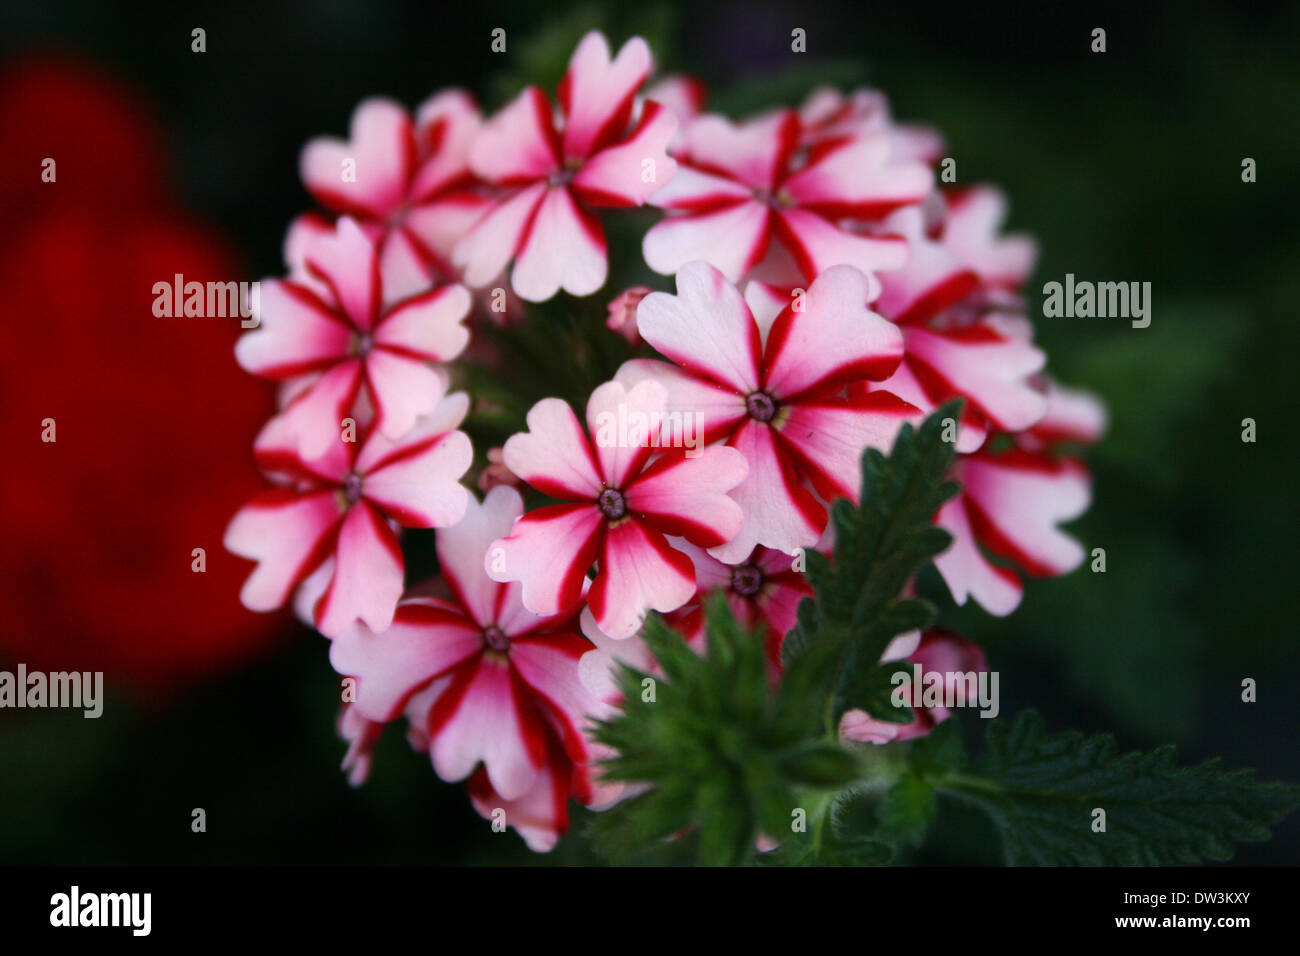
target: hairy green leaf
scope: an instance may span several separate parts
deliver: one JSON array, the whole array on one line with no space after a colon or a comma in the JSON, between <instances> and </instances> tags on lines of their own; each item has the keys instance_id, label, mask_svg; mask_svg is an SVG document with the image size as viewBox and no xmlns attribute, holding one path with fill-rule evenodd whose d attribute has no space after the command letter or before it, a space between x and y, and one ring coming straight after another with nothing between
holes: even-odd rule
<instances>
[{"instance_id":1,"label":"hairy green leaf","mask_svg":"<svg viewBox=\"0 0 1300 956\"><path fill-rule=\"evenodd\" d=\"M1001 835L1007 862L1012 865L1162 865L1231 858L1237 842L1268 840L1271 827L1300 804L1300 787L1256 780L1253 770L1226 771L1217 758L1191 767L1177 767L1175 748L1167 745L1150 752L1119 753L1111 735L1086 736L1076 731L1047 736L1038 713L1027 710L1013 722L996 721L989 729L987 754L969 771L936 777L936 788L980 807L990 815ZM1095 809L1105 810L1105 831L1094 831Z\"/></svg>"}]
</instances>

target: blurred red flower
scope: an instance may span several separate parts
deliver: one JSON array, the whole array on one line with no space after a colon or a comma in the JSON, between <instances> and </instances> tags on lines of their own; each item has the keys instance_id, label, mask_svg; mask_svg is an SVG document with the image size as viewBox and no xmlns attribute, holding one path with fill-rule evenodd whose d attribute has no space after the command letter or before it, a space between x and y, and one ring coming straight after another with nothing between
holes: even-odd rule
<instances>
[{"instance_id":1,"label":"blurred red flower","mask_svg":"<svg viewBox=\"0 0 1300 956\"><path fill-rule=\"evenodd\" d=\"M159 129L148 107L110 75L69 60L28 60L0 73L0 354L0 423L7 453L0 475L0 598L6 621L0 632L0 659L38 669L104 670L107 680L158 690L228 670L271 644L286 628L284 618L257 616L241 608L237 593L248 566L220 547L224 525L242 501L262 487L249 452L250 439L272 409L272 395L243 375L231 356L239 318L155 318L153 284L183 273L187 281L237 281L245 277L224 238L194 220L169 197ZM55 159L55 182L42 181L42 162ZM55 420L56 442L42 441L45 419ZM195 548L203 548L206 571L193 571Z\"/></svg>"}]
</instances>

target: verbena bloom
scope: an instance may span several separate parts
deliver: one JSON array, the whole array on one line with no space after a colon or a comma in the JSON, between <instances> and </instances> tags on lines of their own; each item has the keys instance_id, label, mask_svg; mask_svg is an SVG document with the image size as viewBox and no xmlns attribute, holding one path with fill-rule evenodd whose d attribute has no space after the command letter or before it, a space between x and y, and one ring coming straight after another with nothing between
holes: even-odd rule
<instances>
[{"instance_id":1,"label":"verbena bloom","mask_svg":"<svg viewBox=\"0 0 1300 956\"><path fill-rule=\"evenodd\" d=\"M1084 390L1064 386L1047 376L1041 376L1039 382L1047 403L1046 412L1032 427L1015 436L1016 442L1029 451L1043 451L1062 442L1081 446L1094 444L1104 435L1108 423L1105 405L1094 395Z\"/></svg>"},{"instance_id":2,"label":"verbena bloom","mask_svg":"<svg viewBox=\"0 0 1300 956\"><path fill-rule=\"evenodd\" d=\"M1037 258L1037 244L1031 237L1023 234L1002 234L1001 229L1007 214L1007 202L1003 193L994 187L982 184L967 188L946 190L943 194L943 212L942 242L964 266L974 271L987 286L1002 289L1018 289L1029 277Z\"/></svg>"},{"instance_id":3,"label":"verbena bloom","mask_svg":"<svg viewBox=\"0 0 1300 956\"><path fill-rule=\"evenodd\" d=\"M809 146L850 137L883 133L888 137L890 144L890 158L895 162L916 161L933 166L942 157L943 139L937 131L921 125L896 123L893 119L887 98L882 92L866 88L857 89L846 95L830 87L819 87L809 94L799 108L803 144Z\"/></svg>"},{"instance_id":4,"label":"verbena bloom","mask_svg":"<svg viewBox=\"0 0 1300 956\"><path fill-rule=\"evenodd\" d=\"M479 490L485 493L499 485L505 485L513 487L521 487L522 483L504 463L502 448L498 447L488 448L485 454L487 463L479 475L478 482Z\"/></svg>"},{"instance_id":5,"label":"verbena bloom","mask_svg":"<svg viewBox=\"0 0 1300 956\"><path fill-rule=\"evenodd\" d=\"M640 344L642 340L637 330L636 317L637 310L642 299L652 291L648 287L636 286L626 290L609 303L606 324L607 328L620 334L633 346Z\"/></svg>"},{"instance_id":6,"label":"verbena bloom","mask_svg":"<svg viewBox=\"0 0 1300 956\"><path fill-rule=\"evenodd\" d=\"M711 447L692 455L684 448L660 448L656 422L663 420L666 398L664 387L652 380L628 389L616 381L603 384L593 392L585 410L588 428L597 441L590 442L572 409L560 399L543 399L527 415L528 431L512 436L504 446L504 463L537 491L565 502L528 512L487 554L487 573L497 581L521 581L523 604L537 614L550 615L578 600L593 562L598 569L587 597L597 625L614 639L633 635L647 610L674 611L693 596L697 587L691 559L667 541L670 534L707 548L725 543L741 529L744 519L740 506L727 495L746 476L745 458L733 448ZM647 423L639 434L619 435L614 425L620 421Z\"/></svg>"},{"instance_id":7,"label":"verbena bloom","mask_svg":"<svg viewBox=\"0 0 1300 956\"><path fill-rule=\"evenodd\" d=\"M785 636L795 626L799 601L815 593L798 559L780 551L760 547L736 564L724 564L704 550L683 542L678 546L690 556L695 565L699 599L670 615L671 624L692 646L705 647L706 625L703 603L711 593L721 593L736 619L743 627L758 632L765 642L772 676L779 675L781 668L781 649Z\"/></svg>"},{"instance_id":8,"label":"verbena bloom","mask_svg":"<svg viewBox=\"0 0 1300 956\"><path fill-rule=\"evenodd\" d=\"M470 777L467 787L471 802L477 812L486 819L495 819L499 811L504 811L504 820L517 831L529 849L535 852L550 852L569 828L568 801L572 799L583 805L591 805L597 792L591 779L591 767L574 763L565 750L552 738L548 737L545 759L529 789L514 799L505 798L494 788L486 768L481 768Z\"/></svg>"},{"instance_id":9,"label":"verbena bloom","mask_svg":"<svg viewBox=\"0 0 1300 956\"><path fill-rule=\"evenodd\" d=\"M744 510L744 525L735 537L710 552L726 564L740 563L759 545L788 553L817 544L827 524L826 502L842 497L857 500L860 489L862 452L869 446L888 449L903 422L916 417L918 410L884 391L846 398L841 392L852 383L888 378L902 358L902 336L898 328L866 307L872 292L871 279L851 266L834 267L818 277L802 297L760 321L733 285L712 265L694 261L677 274L677 295L654 293L642 300L637 321L642 337L672 362L633 359L622 366L616 378L630 385L650 380L667 386L670 412L702 415L706 442L722 441L741 452L748 463L748 476L731 494Z\"/></svg>"},{"instance_id":10,"label":"verbena bloom","mask_svg":"<svg viewBox=\"0 0 1300 956\"><path fill-rule=\"evenodd\" d=\"M462 324L471 304L469 293L462 285L435 286L393 302L386 297L388 277L380 265L376 247L352 218L342 217L333 231L316 237L303 254L306 267L319 282L315 288L297 279L267 280L261 286L257 328L241 337L236 347L236 357L247 371L277 381L297 380L298 393L279 414L280 426L307 459L325 454L338 438L344 417L373 415L376 428L389 439L400 439L420 416L432 411L447 393L448 377L437 365L461 354L470 336Z\"/></svg>"},{"instance_id":11,"label":"verbena bloom","mask_svg":"<svg viewBox=\"0 0 1300 956\"><path fill-rule=\"evenodd\" d=\"M318 630L331 637L360 617L373 631L387 630L403 590L404 561L394 527L445 528L459 521L465 512L469 492L458 482L473 461L469 438L457 429L468 409L468 396L460 392L448 395L432 413L419 420L401 440L395 442L375 430L362 443L337 440L323 457L304 459L291 437L273 421L259 438L255 453L262 468L287 484L254 498L233 517L223 541L230 552L259 562L242 589L241 600L252 610L264 611L283 606L297 586L332 559L333 572L313 610Z\"/></svg>"},{"instance_id":12,"label":"verbena bloom","mask_svg":"<svg viewBox=\"0 0 1300 956\"><path fill-rule=\"evenodd\" d=\"M1021 576L1011 567L991 562L983 553L986 549L1037 577L1066 574L1084 561L1085 551L1074 538L1055 527L1084 513L1091 501L1091 478L1082 460L1058 452L1062 445L1084 446L1098 441L1106 429L1106 409L1095 397L1084 391L1063 387L1042 375L1035 381L1045 397L1046 411L1032 427L1010 436L1015 446L1009 453L959 455L953 476L963 484L958 496L942 508L936 521L955 537L952 546L934 561L959 604L973 596L989 613L1004 615L1017 608L1022 594Z\"/></svg>"},{"instance_id":13,"label":"verbena bloom","mask_svg":"<svg viewBox=\"0 0 1300 956\"><path fill-rule=\"evenodd\" d=\"M1079 462L1016 449L998 454L982 451L958 457L952 476L962 484L959 494L941 507L935 522L954 536L951 546L934 560L958 604L973 596L990 614L1005 615L1017 608L1023 592L1020 577L1015 568L989 561L981 549L986 549L1036 577L1060 576L1073 570L1084 560L1084 548L1056 525L1079 517L1091 502L1089 474Z\"/></svg>"},{"instance_id":14,"label":"verbena bloom","mask_svg":"<svg viewBox=\"0 0 1300 956\"><path fill-rule=\"evenodd\" d=\"M901 267L907 259L907 242L897 237L856 234L840 227L843 219L878 219L899 207L920 202L931 188L933 175L923 163L894 161L889 134L878 132L831 138L808 149L801 146L803 128L798 112L779 110L737 125L718 115L705 115L693 120L683 133L676 176L650 200L671 214L647 232L642 246L646 262L655 271L671 275L693 260L708 260L735 283L762 264L765 272L754 277L789 284L814 278L836 264L849 264L865 272Z\"/></svg>"},{"instance_id":15,"label":"verbena bloom","mask_svg":"<svg viewBox=\"0 0 1300 956\"><path fill-rule=\"evenodd\" d=\"M522 499L512 488L491 489L482 504L471 502L462 521L437 535L436 546L441 574L452 598L409 598L399 606L391 627L379 635L359 621L331 642L331 660L337 671L357 678L356 709L369 721L388 722L406 713L426 745L436 772L447 781L463 780L481 767L487 784L502 800L541 799L557 783L551 776L563 766L585 768L590 759L583 733L584 716L600 705L579 679L578 661L591 646L578 627L579 600L548 617L531 614L520 601L520 585L495 583L484 572L484 557L493 541L508 531L523 511Z\"/></svg>"},{"instance_id":16,"label":"verbena bloom","mask_svg":"<svg viewBox=\"0 0 1300 956\"><path fill-rule=\"evenodd\" d=\"M900 326L904 337L904 358L896 373L878 387L897 395L928 414L954 397L966 398L957 439L958 452L971 452L982 446L990 430L1013 432L1030 427L1046 412L1046 400L1032 380L1045 364L1045 354L1024 337L1009 332L1002 318L981 299L984 280L941 240L928 236L920 208L908 208L891 215L886 227L908 238L911 254L905 268L880 275L882 291L873 308Z\"/></svg>"},{"instance_id":17,"label":"verbena bloom","mask_svg":"<svg viewBox=\"0 0 1300 956\"><path fill-rule=\"evenodd\" d=\"M373 749L383 731L384 723L369 720L351 703L345 703L340 710L337 725L338 734L348 745L340 768L347 774L350 785L360 787L368 778L372 763Z\"/></svg>"},{"instance_id":18,"label":"verbena bloom","mask_svg":"<svg viewBox=\"0 0 1300 956\"><path fill-rule=\"evenodd\" d=\"M947 631L935 629L925 632L914 649L904 660L908 663L919 664L923 673L943 673L944 699L960 700L957 689L964 674L977 674L989 670L983 650L976 645ZM952 709L944 704L913 707L913 721L903 724L880 720L859 709L848 710L841 719L840 734L845 739L862 743L880 744L911 739L927 735L937 725L952 716Z\"/></svg>"},{"instance_id":19,"label":"verbena bloom","mask_svg":"<svg viewBox=\"0 0 1300 956\"><path fill-rule=\"evenodd\" d=\"M706 91L702 82L696 78L683 75L669 75L655 81L645 90L637 109L647 100L656 102L668 110L676 117L678 124L668 146L668 152L674 156L680 148L684 130L688 124L704 111Z\"/></svg>"},{"instance_id":20,"label":"verbena bloom","mask_svg":"<svg viewBox=\"0 0 1300 956\"><path fill-rule=\"evenodd\" d=\"M468 166L468 152L483 122L473 98L464 90L450 89L433 95L417 108L414 119L401 104L378 96L361 102L352 113L349 139L315 138L302 149L299 166L303 183L318 203L334 214L351 216L376 245L382 269L393 293L401 297L421 291L436 277L451 278L454 274L450 259L451 248L492 203ZM286 250L291 266L298 258L297 250L313 233L330 227L321 217L307 214L292 224Z\"/></svg>"},{"instance_id":21,"label":"verbena bloom","mask_svg":"<svg viewBox=\"0 0 1300 956\"><path fill-rule=\"evenodd\" d=\"M474 173L503 192L492 207L455 246L453 260L470 286L484 286L497 278L513 258L512 287L521 298L534 302L549 299L562 288L573 295L590 295L606 283L607 265L604 231L592 208L638 206L673 177L676 163L664 151L676 127L676 117L652 101L645 102L634 128L628 129L636 93L651 68L651 54L643 39L632 37L612 60L605 36L591 31L579 43L557 92L558 115L540 88L531 86L486 123L471 145L469 160Z\"/></svg>"}]
</instances>

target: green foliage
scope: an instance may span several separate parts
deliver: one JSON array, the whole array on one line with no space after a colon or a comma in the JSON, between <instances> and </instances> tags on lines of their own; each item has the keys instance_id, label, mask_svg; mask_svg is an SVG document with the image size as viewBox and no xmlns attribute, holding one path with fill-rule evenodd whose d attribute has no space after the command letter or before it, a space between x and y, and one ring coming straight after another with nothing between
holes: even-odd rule
<instances>
[{"instance_id":1,"label":"green foliage","mask_svg":"<svg viewBox=\"0 0 1300 956\"><path fill-rule=\"evenodd\" d=\"M1269 827L1300 804L1300 787L1256 781L1253 771L1224 771L1217 760L1180 769L1172 745L1147 753L1118 754L1114 738L1070 732L1047 737L1035 711L989 725L986 753L973 760L965 754L958 720L948 719L925 737L899 745L840 747L838 721L848 708L862 708L884 720L912 719L888 701L897 664L878 663L892 636L928 624L933 610L921 600L899 596L920 568L945 546L948 536L930 525L934 513L956 488L946 477L954 450L941 436L943 419L960 413L952 402L915 429L904 426L888 458L873 449L865 452L860 506L839 500L831 511L837 536L834 562L815 552L806 555L815 597L805 599L783 649L784 676L775 691L769 686L761 638L742 629L720 596L708 604L708 652L698 656L657 616L647 622L645 638L663 672L652 701L642 697L643 672L623 667L619 683L626 702L622 713L596 726L596 738L619 754L604 764L607 777L646 788L592 822L599 849L619 859L634 856L666 838L689 832L702 863L735 865L751 859L759 834L781 840L777 849L758 858L767 865L881 865L923 840L946 796L986 812L1001 836L1006 861L1013 865L1155 865L1229 858L1237 842L1268 839ZM1093 832L1094 807L1106 810L1106 831Z\"/></svg>"},{"instance_id":2,"label":"green foliage","mask_svg":"<svg viewBox=\"0 0 1300 956\"><path fill-rule=\"evenodd\" d=\"M720 595L707 608L708 640L706 653L698 656L658 616L648 619L644 637L664 673L651 700L643 692L643 682L649 675L625 666L618 677L624 702L623 713L596 725L595 738L619 753L604 764L606 778L633 784L653 784L647 791L614 807L595 821L592 830L601 850L621 859L645 849L645 845L697 827L699 860L710 865L736 865L750 857L758 833L781 834L788 832L801 790L838 788L853 780L857 772L857 760L836 745L808 735L805 715L816 702L812 685L802 681L784 682L775 692L769 688L763 638L742 629Z\"/></svg>"},{"instance_id":3,"label":"green foliage","mask_svg":"<svg viewBox=\"0 0 1300 956\"><path fill-rule=\"evenodd\" d=\"M918 569L947 546L949 535L931 524L935 512L958 488L945 478L956 449L942 438L943 419L960 415L959 400L941 407L916 430L904 424L888 459L876 449L867 449L863 457L863 486L858 507L841 499L832 508L835 537L835 562L814 551L807 555L808 575L816 593L799 607L798 622L783 645L783 660L788 669L815 648L820 667L828 669L827 699L823 707L827 720L827 731L833 733L843 712L857 706L884 720L910 719L888 704L888 682L895 666L880 664L880 658L893 636L929 625L934 609L923 600L899 596Z\"/></svg>"},{"instance_id":4,"label":"green foliage","mask_svg":"<svg viewBox=\"0 0 1300 956\"><path fill-rule=\"evenodd\" d=\"M1216 758L1192 767L1177 767L1175 747L1164 746L1150 752L1119 753L1112 735L1086 736L1075 731L1046 736L1040 716L1032 710L1021 713L1014 722L995 722L989 726L986 753L969 767L962 755L954 721L949 720L908 754L908 767L891 793L884 815L898 834L913 837L936 791L976 805L991 817L1002 839L1006 862L1011 865L1165 865L1231 858L1236 842L1268 840L1270 827L1300 805L1300 787L1257 781L1253 770L1227 771ZM1105 832L1093 831L1094 808L1105 809Z\"/></svg>"}]
</instances>

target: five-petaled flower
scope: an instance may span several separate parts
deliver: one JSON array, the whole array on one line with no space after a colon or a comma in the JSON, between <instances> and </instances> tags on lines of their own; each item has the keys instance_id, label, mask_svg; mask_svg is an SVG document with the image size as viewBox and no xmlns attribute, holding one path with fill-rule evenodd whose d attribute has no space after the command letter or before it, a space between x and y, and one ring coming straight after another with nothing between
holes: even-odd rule
<instances>
[{"instance_id":1,"label":"five-petaled flower","mask_svg":"<svg viewBox=\"0 0 1300 956\"><path fill-rule=\"evenodd\" d=\"M589 441L572 409L560 399L543 399L527 415L528 432L513 435L504 446L504 462L521 479L543 494L566 501L529 512L486 555L486 570L494 580L522 582L522 603L536 614L551 615L578 600L593 562L598 568L587 597L597 625L614 639L633 635L647 610L672 611L689 601L697 589L691 558L671 545L666 536L679 536L703 548L722 545L738 533L744 521L741 507L727 494L746 477L745 458L732 448L712 447L693 457L676 448L658 448L657 433L652 426L637 443ZM667 392L658 382L647 381L630 388L608 381L593 391L586 410L588 429L597 436L609 416L619 416L621 405L627 418L651 423L664 421Z\"/></svg>"},{"instance_id":2,"label":"five-petaled flower","mask_svg":"<svg viewBox=\"0 0 1300 956\"><path fill-rule=\"evenodd\" d=\"M642 38L629 39L613 60L605 36L592 31L579 43L557 92L561 120L559 127L544 91L531 86L487 122L470 149L470 168L482 179L506 192L457 244L452 256L469 286L484 286L498 277L512 258L515 262L511 279L514 291L526 301L548 300L561 288L574 295L589 295L605 285L607 266L604 230L591 208L638 206L672 178L676 165L665 150L677 126L676 117L653 101L644 102L634 128L628 129L637 90L651 69L651 53Z\"/></svg>"},{"instance_id":3,"label":"five-petaled flower","mask_svg":"<svg viewBox=\"0 0 1300 956\"><path fill-rule=\"evenodd\" d=\"M522 605L520 585L496 583L484 573L484 556L493 541L507 533L523 512L523 501L514 489L499 486L490 490L482 504L471 500L462 521L437 535L436 548L442 578L451 599L415 597L402 601L388 630L378 633L359 621L339 633L331 642L331 660L338 672L357 677L355 708L365 719L383 723L407 714L421 749L427 749L438 776L453 782L477 774L470 790L481 810L512 803L532 828L555 835L562 831L565 802L570 795L588 803L593 795L589 746L584 737L584 719L601 705L579 679L578 661L592 646L579 629L580 597L551 616L537 616ZM506 821L522 825L508 808Z\"/></svg>"},{"instance_id":4,"label":"five-petaled flower","mask_svg":"<svg viewBox=\"0 0 1300 956\"><path fill-rule=\"evenodd\" d=\"M849 264L864 272L898 268L907 261L907 242L897 236L856 234L841 226L844 220L876 220L902 206L920 203L932 186L933 174L923 163L895 160L888 131L829 138L810 147L800 146L803 129L798 112L782 110L737 125L715 114L698 117L685 129L675 178L650 199L671 214L647 232L642 246L646 262L656 271L671 275L693 260L708 260L735 283L756 269L754 277L788 286L814 278L836 265Z\"/></svg>"},{"instance_id":5,"label":"five-petaled flower","mask_svg":"<svg viewBox=\"0 0 1300 956\"><path fill-rule=\"evenodd\" d=\"M258 328L239 339L235 353L241 365L252 373L278 381L296 380L297 392L278 417L279 426L296 441L303 456L311 459L325 453L339 436L344 417L372 412L377 428L391 440L401 439L419 417L435 409L448 390L448 376L435 364L452 360L464 350L470 336L462 323L470 308L470 293L461 285L431 286L393 302L388 298L388 280L374 244L350 217L342 217L334 230L315 237L304 252L305 267L316 281L314 285L297 279L269 280L261 285Z\"/></svg>"},{"instance_id":6,"label":"five-petaled flower","mask_svg":"<svg viewBox=\"0 0 1300 956\"><path fill-rule=\"evenodd\" d=\"M451 279L456 275L449 259L453 245L492 204L468 166L468 152L483 123L473 98L463 90L448 89L431 96L417 108L414 120L404 107L392 100L376 97L361 102L352 113L349 141L323 137L310 140L300 155L300 172L305 187L327 211L353 217L376 245L390 296L403 297L423 290L435 279ZM294 220L286 241L286 257L292 267L298 264L313 235L329 230L329 222L310 212Z\"/></svg>"},{"instance_id":7,"label":"five-petaled flower","mask_svg":"<svg viewBox=\"0 0 1300 956\"><path fill-rule=\"evenodd\" d=\"M702 261L685 265L677 274L677 296L658 292L643 299L637 315L641 336L672 362L637 358L624 364L615 378L627 384L660 382L668 387L670 412L703 414L705 442L722 441L742 452L749 465L747 478L731 493L745 513L740 533L710 552L725 563L740 563L759 545L789 553L816 545L827 524L826 503L840 497L856 499L860 489L861 455L867 446L888 449L903 422L917 417L917 409L884 391L849 398L841 392L855 382L888 378L902 358L902 337L898 328L866 307L874 289L871 279L850 266L836 266L821 275L802 296L775 313L765 302L758 315L718 270Z\"/></svg>"},{"instance_id":8,"label":"five-petaled flower","mask_svg":"<svg viewBox=\"0 0 1300 956\"><path fill-rule=\"evenodd\" d=\"M458 482L473 461L469 438L458 428L468 409L468 396L459 392L446 396L434 411L420 419L400 441L392 441L379 431L372 431L363 443L343 441L341 436L320 458L308 459L300 455L292 436L274 420L259 438L255 453L261 467L286 484L259 496L240 509L226 530L224 546L232 552L259 562L242 589L241 599L251 610L266 611L282 606L299 585L332 558L333 572L313 611L319 631L332 637L358 617L375 631L387 630L402 593L405 563L393 525L416 528L446 528L459 522L465 512L469 492Z\"/></svg>"}]
</instances>

